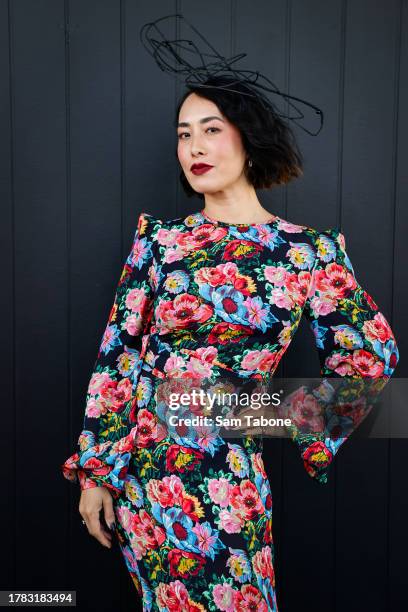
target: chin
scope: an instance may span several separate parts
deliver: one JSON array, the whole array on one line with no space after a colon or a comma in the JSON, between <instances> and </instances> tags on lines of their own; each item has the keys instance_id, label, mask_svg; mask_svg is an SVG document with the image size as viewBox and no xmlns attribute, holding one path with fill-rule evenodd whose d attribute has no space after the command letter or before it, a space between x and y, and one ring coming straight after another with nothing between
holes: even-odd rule
<instances>
[{"instance_id":1,"label":"chin","mask_svg":"<svg viewBox=\"0 0 408 612\"><path fill-rule=\"evenodd\" d=\"M213 187L209 185L203 185L204 181L200 181L196 183L194 182L190 182L190 186L198 193L214 193L220 190L218 187Z\"/></svg>"},{"instance_id":2,"label":"chin","mask_svg":"<svg viewBox=\"0 0 408 612\"><path fill-rule=\"evenodd\" d=\"M219 192L225 189L228 185L228 183L217 184L215 181L209 181L202 180L191 183L190 184L194 190L198 192L215 193Z\"/></svg>"},{"instance_id":3,"label":"chin","mask_svg":"<svg viewBox=\"0 0 408 612\"><path fill-rule=\"evenodd\" d=\"M222 192L222 188L202 188L200 189L194 188L197 193L201 193L205 195L211 195Z\"/></svg>"}]
</instances>

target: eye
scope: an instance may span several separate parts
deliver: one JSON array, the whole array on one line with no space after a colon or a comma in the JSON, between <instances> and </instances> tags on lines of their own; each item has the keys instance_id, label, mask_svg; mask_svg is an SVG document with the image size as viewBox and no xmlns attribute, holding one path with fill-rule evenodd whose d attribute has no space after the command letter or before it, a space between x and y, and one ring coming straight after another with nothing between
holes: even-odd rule
<instances>
[{"instance_id":1,"label":"eye","mask_svg":"<svg viewBox=\"0 0 408 612\"><path fill-rule=\"evenodd\" d=\"M220 130L219 128L215 127L210 127L208 128L207 128L206 132L208 132L208 130L215 130L215 132L219 132ZM189 133L185 132L178 134L178 139L183 139L182 137L185 135L189 135Z\"/></svg>"}]
</instances>

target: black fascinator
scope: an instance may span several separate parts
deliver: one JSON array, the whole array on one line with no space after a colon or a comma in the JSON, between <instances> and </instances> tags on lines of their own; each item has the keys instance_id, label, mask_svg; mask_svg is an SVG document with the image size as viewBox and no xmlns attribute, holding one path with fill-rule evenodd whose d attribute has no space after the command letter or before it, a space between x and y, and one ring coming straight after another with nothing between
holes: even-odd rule
<instances>
[{"instance_id":1,"label":"black fascinator","mask_svg":"<svg viewBox=\"0 0 408 612\"><path fill-rule=\"evenodd\" d=\"M186 87L192 86L196 87L227 89L232 92L254 97L270 112L280 117L291 121L309 134L315 136L320 132L323 126L323 111L316 106L302 99L280 91L272 81L257 71L246 70L237 68L236 64L248 54L241 53L230 58L224 57L207 41L203 35L180 14L172 14L143 25L140 31L140 38L143 45L148 52L155 60L159 68L177 78L184 79ZM184 39L172 39L165 36L158 24L171 26L175 32L175 20L182 20L196 36L197 40ZM317 130L313 131L304 126L304 120L307 113L310 117L311 112L319 117ZM279 97L287 102L290 112L286 115L268 96L273 95L276 101Z\"/></svg>"}]
</instances>

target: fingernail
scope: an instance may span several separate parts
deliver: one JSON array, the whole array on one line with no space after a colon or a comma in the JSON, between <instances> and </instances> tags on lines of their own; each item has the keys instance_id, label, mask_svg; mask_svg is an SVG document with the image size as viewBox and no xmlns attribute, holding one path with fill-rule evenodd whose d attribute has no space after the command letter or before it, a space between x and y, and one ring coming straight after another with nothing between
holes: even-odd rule
<instances>
[{"instance_id":1,"label":"fingernail","mask_svg":"<svg viewBox=\"0 0 408 612\"><path fill-rule=\"evenodd\" d=\"M116 528L116 524L117 523L113 522L109 525L109 529L112 530L114 530Z\"/></svg>"}]
</instances>

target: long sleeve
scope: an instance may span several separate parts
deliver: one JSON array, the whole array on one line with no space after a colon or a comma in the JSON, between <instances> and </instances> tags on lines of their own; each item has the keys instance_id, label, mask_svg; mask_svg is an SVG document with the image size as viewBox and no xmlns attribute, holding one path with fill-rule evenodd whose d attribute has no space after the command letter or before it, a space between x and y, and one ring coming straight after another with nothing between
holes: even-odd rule
<instances>
[{"instance_id":1,"label":"long sleeve","mask_svg":"<svg viewBox=\"0 0 408 612\"><path fill-rule=\"evenodd\" d=\"M115 497L122 489L137 430L134 408L135 391L149 337L149 328L153 310L153 300L158 278L158 266L155 254L155 229L161 222L147 213L140 213L132 246L123 268L89 383L87 392L83 428L78 440L79 449L61 465L63 476L73 482L79 482L81 489L102 486L109 488Z\"/></svg>"},{"instance_id":2,"label":"long sleeve","mask_svg":"<svg viewBox=\"0 0 408 612\"><path fill-rule=\"evenodd\" d=\"M328 471L334 456L373 404L395 370L399 357L396 341L389 324L373 299L358 283L351 263L345 249L345 236L336 228L316 233L315 246L316 256L311 274L311 280L303 312L313 332L320 362L320 373L327 388L335 389L336 380L330 386L329 378L343 378L346 382L342 391L345 397L356 397L354 402L341 402L341 395L312 393L309 398L318 399L324 409L324 428L311 434L300 433L295 426L291 435L299 448L307 473L321 483L326 483Z\"/></svg>"}]
</instances>

